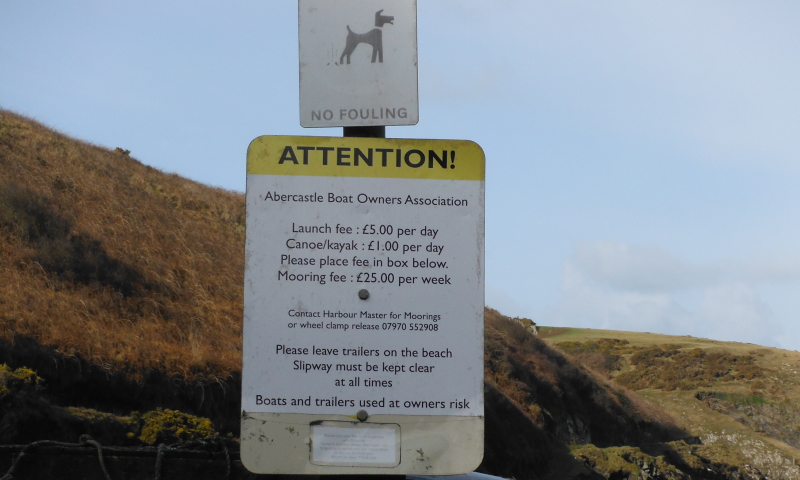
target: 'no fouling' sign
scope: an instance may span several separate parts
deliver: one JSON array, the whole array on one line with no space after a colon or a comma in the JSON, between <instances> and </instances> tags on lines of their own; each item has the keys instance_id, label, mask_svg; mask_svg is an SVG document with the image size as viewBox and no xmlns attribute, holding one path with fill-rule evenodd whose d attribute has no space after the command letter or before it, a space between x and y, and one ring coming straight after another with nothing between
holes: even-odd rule
<instances>
[{"instance_id":1,"label":"'no fouling' sign","mask_svg":"<svg viewBox=\"0 0 800 480\"><path fill-rule=\"evenodd\" d=\"M305 127L400 125L413 125L418 123L418 86L416 12L416 0L299 0L300 124Z\"/></svg>"}]
</instances>

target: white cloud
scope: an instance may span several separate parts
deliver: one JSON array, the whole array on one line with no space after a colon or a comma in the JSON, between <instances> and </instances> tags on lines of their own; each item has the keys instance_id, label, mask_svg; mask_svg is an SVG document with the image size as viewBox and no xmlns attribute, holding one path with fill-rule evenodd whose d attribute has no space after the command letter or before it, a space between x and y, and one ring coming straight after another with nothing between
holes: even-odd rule
<instances>
[{"instance_id":1,"label":"white cloud","mask_svg":"<svg viewBox=\"0 0 800 480\"><path fill-rule=\"evenodd\" d=\"M524 307L513 298L506 292L487 283L485 286L485 304L489 307L497 310L506 316L517 317L530 317L529 309Z\"/></svg>"},{"instance_id":2,"label":"white cloud","mask_svg":"<svg viewBox=\"0 0 800 480\"><path fill-rule=\"evenodd\" d=\"M800 262L788 254L781 259L778 255L761 256L745 261L722 261L706 264L695 264L657 247L646 247L606 240L598 242L581 244L563 266L562 300L549 312L548 320L557 325L618 330L643 331L676 335L686 335L798 349L797 338L787 339L784 334L793 319L776 318L771 307L762 298L760 290L769 288L772 283L800 287Z\"/></svg>"},{"instance_id":3,"label":"white cloud","mask_svg":"<svg viewBox=\"0 0 800 480\"><path fill-rule=\"evenodd\" d=\"M771 252L757 255L747 260L722 260L706 263L691 263L659 247L634 245L610 240L604 240L592 243L585 242L578 245L569 261L589 277L600 284L624 290L660 292L706 287L726 282L766 282L787 283L800 282L800 258L788 252Z\"/></svg>"},{"instance_id":4,"label":"white cloud","mask_svg":"<svg viewBox=\"0 0 800 480\"><path fill-rule=\"evenodd\" d=\"M727 284L715 285L706 289L702 302L697 309L695 316L699 323L698 328L705 332L703 336L724 340L732 340L757 344L776 345L780 343L778 339L782 336L783 328L775 322L771 310L761 299L755 288L751 285L740 282Z\"/></svg>"},{"instance_id":5,"label":"white cloud","mask_svg":"<svg viewBox=\"0 0 800 480\"><path fill-rule=\"evenodd\" d=\"M677 324L686 324L688 314L668 293L619 288L593 280L571 259L564 264L564 280L562 286L563 300L548 317L559 324L578 327L638 331L663 332L671 330Z\"/></svg>"},{"instance_id":6,"label":"white cloud","mask_svg":"<svg viewBox=\"0 0 800 480\"><path fill-rule=\"evenodd\" d=\"M738 267L740 277L752 281L782 283L791 283L800 282L800 258L794 255L787 253L768 252L759 255Z\"/></svg>"},{"instance_id":7,"label":"white cloud","mask_svg":"<svg viewBox=\"0 0 800 480\"><path fill-rule=\"evenodd\" d=\"M674 255L656 247L645 247L607 240L594 243L583 243L578 246L571 261L591 278L601 284L624 290L656 292L685 288L689 288L719 275L715 268L690 265Z\"/></svg>"}]
</instances>

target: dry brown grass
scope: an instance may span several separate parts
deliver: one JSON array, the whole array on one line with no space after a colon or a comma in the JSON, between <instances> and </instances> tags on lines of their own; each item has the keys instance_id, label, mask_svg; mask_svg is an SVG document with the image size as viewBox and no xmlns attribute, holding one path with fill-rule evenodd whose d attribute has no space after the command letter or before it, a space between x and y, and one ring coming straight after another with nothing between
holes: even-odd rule
<instances>
[{"instance_id":1,"label":"dry brown grass","mask_svg":"<svg viewBox=\"0 0 800 480\"><path fill-rule=\"evenodd\" d=\"M538 338L517 322L488 307L485 312L485 378L507 397L538 426L566 442L583 443L588 439L599 445L624 444L619 442L660 441L681 435L674 418L666 412L641 398L635 393L563 355ZM571 423L582 426L571 431L567 426Z\"/></svg>"},{"instance_id":2,"label":"dry brown grass","mask_svg":"<svg viewBox=\"0 0 800 480\"><path fill-rule=\"evenodd\" d=\"M617 384L626 384L640 396L671 413L683 429L711 445L702 447L712 449L707 454L713 457L727 448L736 454L728 458L723 455L721 461L736 464L736 456L745 455L749 464L785 472L785 466L776 466L769 462L788 462L794 467L794 458L799 458L798 413L800 409L800 353L742 343L718 341L686 336L672 336L644 333L584 329L567 329L545 339L568 353L578 361L590 360L596 362L592 355L602 356L616 367L603 373Z\"/></svg>"},{"instance_id":3,"label":"dry brown grass","mask_svg":"<svg viewBox=\"0 0 800 480\"><path fill-rule=\"evenodd\" d=\"M224 376L241 368L241 347L243 260L245 210L243 194L212 188L141 164L119 149L114 151L74 140L10 112L0 110L0 338L11 341L16 334L28 335L66 355L78 354L98 364L130 371L156 368L188 378Z\"/></svg>"}]
</instances>

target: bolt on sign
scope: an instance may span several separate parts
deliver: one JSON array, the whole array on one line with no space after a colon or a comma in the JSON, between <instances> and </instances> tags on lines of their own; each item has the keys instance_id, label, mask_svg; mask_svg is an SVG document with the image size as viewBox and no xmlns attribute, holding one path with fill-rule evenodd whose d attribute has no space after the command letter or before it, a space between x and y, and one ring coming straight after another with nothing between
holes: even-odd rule
<instances>
[{"instance_id":1,"label":"bolt on sign","mask_svg":"<svg viewBox=\"0 0 800 480\"><path fill-rule=\"evenodd\" d=\"M305 127L375 126L415 125L419 119L416 16L416 0L299 0L299 28L300 124Z\"/></svg>"},{"instance_id":2,"label":"bolt on sign","mask_svg":"<svg viewBox=\"0 0 800 480\"><path fill-rule=\"evenodd\" d=\"M264 136L249 144L247 166L247 225L245 277L241 456L245 466L253 472L279 474L403 474L449 475L472 472L483 456L484 160L482 148L470 141Z\"/></svg>"}]
</instances>

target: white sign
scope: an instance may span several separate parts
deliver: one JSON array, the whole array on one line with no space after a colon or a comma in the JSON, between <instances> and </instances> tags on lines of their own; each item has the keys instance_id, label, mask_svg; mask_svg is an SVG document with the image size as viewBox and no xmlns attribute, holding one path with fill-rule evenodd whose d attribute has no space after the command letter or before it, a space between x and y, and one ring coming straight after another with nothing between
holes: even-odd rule
<instances>
[{"instance_id":1,"label":"white sign","mask_svg":"<svg viewBox=\"0 0 800 480\"><path fill-rule=\"evenodd\" d=\"M484 265L483 260L484 198L484 156L477 144L463 141L303 137L260 137L251 144L248 154L243 390L242 407L247 417L259 414L300 415L300 424L354 417L360 412L399 424L406 434L420 427L406 427L402 418L428 416L435 425L437 418L475 419L470 430L482 437ZM375 437L377 442L361 454L384 466L390 464L388 442ZM313 450L307 464L335 465L324 452ZM477 466L473 451L470 459L441 473ZM395 468L413 474L415 468L400 461ZM415 444L401 435L398 442L404 450ZM257 423L244 421L242 440L246 442L248 429ZM364 444L356 431L354 439L345 449ZM329 447L337 456L344 450Z\"/></svg>"},{"instance_id":2,"label":"white sign","mask_svg":"<svg viewBox=\"0 0 800 480\"><path fill-rule=\"evenodd\" d=\"M413 125L419 122L416 13L416 0L299 0L300 120L302 127Z\"/></svg>"}]
</instances>

